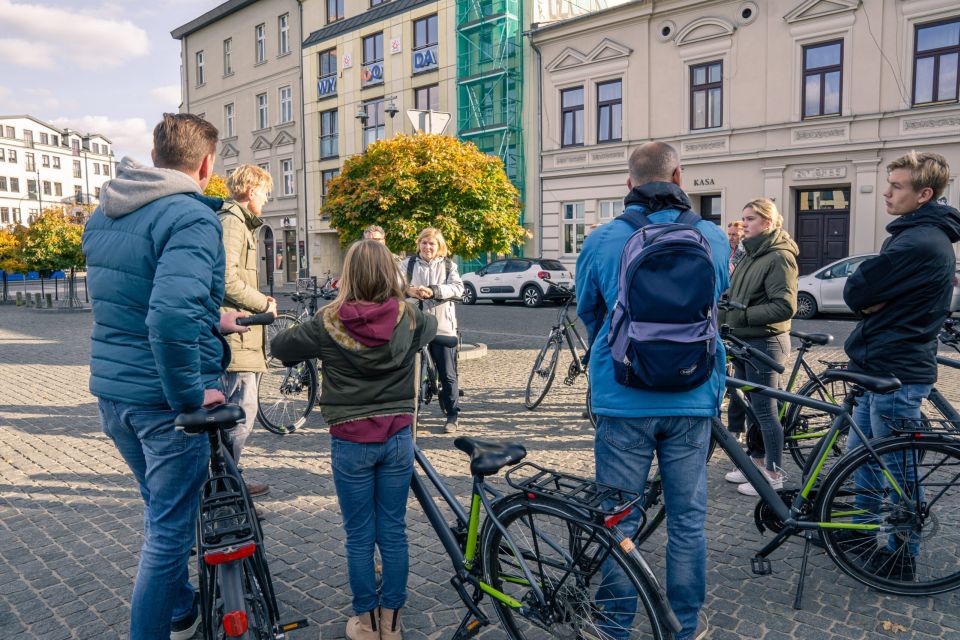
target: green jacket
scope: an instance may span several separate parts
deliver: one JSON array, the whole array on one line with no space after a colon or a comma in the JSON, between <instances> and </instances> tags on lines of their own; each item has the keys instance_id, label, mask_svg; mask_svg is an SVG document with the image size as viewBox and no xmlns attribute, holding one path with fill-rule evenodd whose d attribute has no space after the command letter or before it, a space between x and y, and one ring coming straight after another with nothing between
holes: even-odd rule
<instances>
[{"instance_id":1,"label":"green jacket","mask_svg":"<svg viewBox=\"0 0 960 640\"><path fill-rule=\"evenodd\" d=\"M259 291L257 273L257 247L254 231L263 223L258 217L237 202L230 200L225 202L218 215L223 229L223 240L225 251L225 291L221 311L241 310L256 314L265 311L268 306L268 298ZM264 349L265 335L263 326L251 326L249 331L226 336L232 355L227 371L234 372L266 372Z\"/></svg>"},{"instance_id":2,"label":"green jacket","mask_svg":"<svg viewBox=\"0 0 960 640\"><path fill-rule=\"evenodd\" d=\"M364 418L399 415L413 415L415 406L416 388L415 355L436 336L437 319L425 314L410 303L402 303L389 343L374 347L365 346L353 338L330 306L326 307L308 321L285 330L271 340L271 354L285 362L294 362L318 357L322 364L322 384L320 400L320 411L328 426Z\"/></svg>"},{"instance_id":3,"label":"green jacket","mask_svg":"<svg viewBox=\"0 0 960 640\"><path fill-rule=\"evenodd\" d=\"M743 338L756 338L777 335L790 331L792 318L796 312L798 272L796 257L799 253L798 247L785 230L777 228L754 237L744 239L743 244L746 254L732 272L729 298L746 306L746 310L720 311L719 321L729 325L736 336Z\"/></svg>"}]
</instances>

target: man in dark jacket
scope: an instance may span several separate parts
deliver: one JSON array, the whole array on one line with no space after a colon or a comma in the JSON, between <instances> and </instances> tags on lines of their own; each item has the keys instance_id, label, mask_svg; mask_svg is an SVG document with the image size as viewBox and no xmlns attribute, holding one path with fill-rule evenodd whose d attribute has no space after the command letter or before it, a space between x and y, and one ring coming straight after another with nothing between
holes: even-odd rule
<instances>
[{"instance_id":1,"label":"man in dark jacket","mask_svg":"<svg viewBox=\"0 0 960 640\"><path fill-rule=\"evenodd\" d=\"M130 639L185 639L193 636L200 619L195 592L188 579L188 564L201 485L205 478L210 446L206 438L191 437L175 430L174 420L178 413L224 402L220 379L230 357L219 328L224 287L224 252L217 212L223 201L201 195L211 175L218 132L210 123L190 114L166 114L154 131L153 168L141 166L129 158L122 159L115 179L104 185L99 206L84 229L83 241L93 313L90 391L98 398L102 429L111 438L138 481L145 505L145 534L131 605Z\"/></svg>"},{"instance_id":2,"label":"man in dark jacket","mask_svg":"<svg viewBox=\"0 0 960 640\"><path fill-rule=\"evenodd\" d=\"M869 439L891 434L891 425L885 418L920 419L920 404L928 396L937 377L937 334L949 312L956 261L953 244L960 239L960 211L936 202L946 187L950 173L945 159L938 154L912 152L888 164L888 187L883 194L887 213L896 217L885 229L892 235L883 243L880 255L863 262L844 287L844 301L862 318L844 345L851 370L876 375L898 377L902 384L901 390L885 395L867 393L858 403L853 418ZM905 548L892 537L871 560L872 572L911 580L919 551L919 540L912 540ZM858 486L884 486L879 468L857 474ZM849 450L860 445L860 438L852 432L848 440Z\"/></svg>"}]
</instances>

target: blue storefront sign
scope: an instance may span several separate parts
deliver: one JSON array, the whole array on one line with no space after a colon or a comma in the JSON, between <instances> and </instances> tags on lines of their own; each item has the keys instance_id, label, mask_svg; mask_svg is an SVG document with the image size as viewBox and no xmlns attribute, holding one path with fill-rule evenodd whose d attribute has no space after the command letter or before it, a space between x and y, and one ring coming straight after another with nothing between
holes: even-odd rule
<instances>
[{"instance_id":1,"label":"blue storefront sign","mask_svg":"<svg viewBox=\"0 0 960 640\"><path fill-rule=\"evenodd\" d=\"M433 45L413 51L412 61L413 65L413 73L418 73L437 69L439 65L438 60L438 45Z\"/></svg>"},{"instance_id":2,"label":"blue storefront sign","mask_svg":"<svg viewBox=\"0 0 960 640\"><path fill-rule=\"evenodd\" d=\"M375 62L363 66L361 70L361 87L363 88L383 83L383 66L382 62Z\"/></svg>"},{"instance_id":3,"label":"blue storefront sign","mask_svg":"<svg viewBox=\"0 0 960 640\"><path fill-rule=\"evenodd\" d=\"M318 93L318 98L323 98L332 96L336 94L336 83L337 77L334 75L319 78L317 83Z\"/></svg>"}]
</instances>

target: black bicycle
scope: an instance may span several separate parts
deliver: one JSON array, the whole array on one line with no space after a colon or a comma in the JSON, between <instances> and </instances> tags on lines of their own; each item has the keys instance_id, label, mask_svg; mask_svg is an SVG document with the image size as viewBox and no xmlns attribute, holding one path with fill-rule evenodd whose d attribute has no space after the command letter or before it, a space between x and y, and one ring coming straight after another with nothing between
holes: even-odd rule
<instances>
[{"instance_id":1,"label":"black bicycle","mask_svg":"<svg viewBox=\"0 0 960 640\"><path fill-rule=\"evenodd\" d=\"M200 409L177 416L175 423L177 429L196 436L206 435L210 443L210 456L208 477L201 490L201 499L196 528L197 566L201 610L205 640L220 640L227 637L249 640L278 640L291 631L309 626L306 620L282 623L264 548L264 537L254 506L231 453L229 431L245 418L243 409L237 405L225 404L208 410Z\"/></svg>"}]
</instances>

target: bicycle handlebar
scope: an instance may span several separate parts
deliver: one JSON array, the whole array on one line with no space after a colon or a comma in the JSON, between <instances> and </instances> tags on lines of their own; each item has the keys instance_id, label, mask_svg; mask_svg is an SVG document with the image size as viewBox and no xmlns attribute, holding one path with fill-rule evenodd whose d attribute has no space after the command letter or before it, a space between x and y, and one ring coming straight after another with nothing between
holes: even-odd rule
<instances>
[{"instance_id":1,"label":"bicycle handlebar","mask_svg":"<svg viewBox=\"0 0 960 640\"><path fill-rule=\"evenodd\" d=\"M726 343L728 350L734 358L739 359L759 371L759 368L754 361L759 361L778 373L781 374L786 370L784 366L762 351L753 347L740 338L732 334L728 326L724 324L721 330L721 335Z\"/></svg>"},{"instance_id":2,"label":"bicycle handlebar","mask_svg":"<svg viewBox=\"0 0 960 640\"><path fill-rule=\"evenodd\" d=\"M263 325L269 325L273 323L276 317L272 312L264 312L263 313L253 314L253 315L237 318L236 324L240 326Z\"/></svg>"}]
</instances>

